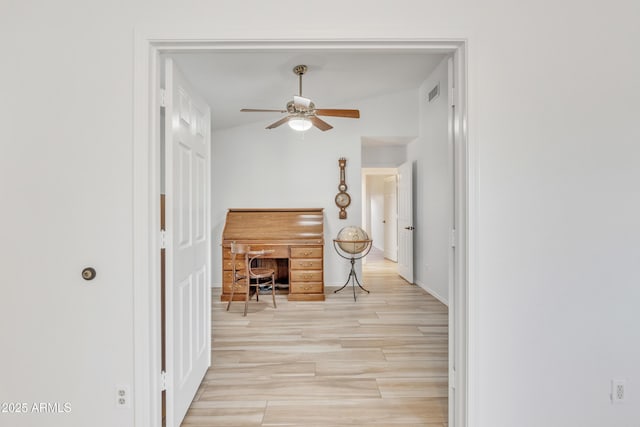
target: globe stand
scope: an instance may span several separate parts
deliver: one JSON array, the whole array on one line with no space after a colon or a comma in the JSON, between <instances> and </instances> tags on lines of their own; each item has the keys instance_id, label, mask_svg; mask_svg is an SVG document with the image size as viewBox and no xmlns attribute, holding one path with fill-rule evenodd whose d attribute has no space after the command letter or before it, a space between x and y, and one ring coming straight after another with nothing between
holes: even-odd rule
<instances>
[{"instance_id":1,"label":"globe stand","mask_svg":"<svg viewBox=\"0 0 640 427\"><path fill-rule=\"evenodd\" d=\"M354 301L356 301L355 283L363 290L368 293L370 293L370 291L364 288L359 281L355 269L355 261L363 258L370 252L372 245L372 240L345 240L333 239L334 248L340 257L350 260L351 267L349 275L344 285L333 292L336 293L344 289L349 283L351 280L353 291ZM364 245L364 248L359 252L355 253L348 252L343 249L339 249L341 244L354 244L354 252L356 245Z\"/></svg>"}]
</instances>

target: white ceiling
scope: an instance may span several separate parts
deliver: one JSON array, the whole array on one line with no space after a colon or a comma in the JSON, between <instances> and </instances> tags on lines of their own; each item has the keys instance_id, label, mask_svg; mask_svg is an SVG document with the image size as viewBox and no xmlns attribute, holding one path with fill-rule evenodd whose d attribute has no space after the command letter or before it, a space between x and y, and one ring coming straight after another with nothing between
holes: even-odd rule
<instances>
[{"instance_id":1,"label":"white ceiling","mask_svg":"<svg viewBox=\"0 0 640 427\"><path fill-rule=\"evenodd\" d=\"M304 64L308 66L308 71L303 77L303 95L313 100L317 108L358 108L358 100L418 88L445 56L440 54L341 52L261 52L174 53L170 55L194 87L205 99L212 108L212 121L215 128L222 129L254 122L263 122L266 126L282 117L281 113L254 113L240 112L240 108L283 109L293 96L298 94L298 77L291 71L295 65ZM385 141L378 139L369 141L372 145L391 144L407 144L407 139L392 137Z\"/></svg>"}]
</instances>

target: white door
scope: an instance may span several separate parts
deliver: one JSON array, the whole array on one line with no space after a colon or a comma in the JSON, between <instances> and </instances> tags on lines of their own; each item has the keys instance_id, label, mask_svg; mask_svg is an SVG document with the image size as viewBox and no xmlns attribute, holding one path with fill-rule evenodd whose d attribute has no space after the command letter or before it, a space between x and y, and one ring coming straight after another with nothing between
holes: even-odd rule
<instances>
[{"instance_id":1,"label":"white door","mask_svg":"<svg viewBox=\"0 0 640 427\"><path fill-rule=\"evenodd\" d=\"M414 276L413 263L413 232L414 228L413 223L413 201L412 178L412 162L405 162L398 169L398 274L410 283L413 283Z\"/></svg>"},{"instance_id":2,"label":"white door","mask_svg":"<svg viewBox=\"0 0 640 427\"><path fill-rule=\"evenodd\" d=\"M398 209L397 202L397 186L396 175L385 177L384 182L384 257L393 261L397 261L398 244L397 233L397 213Z\"/></svg>"},{"instance_id":3,"label":"white door","mask_svg":"<svg viewBox=\"0 0 640 427\"><path fill-rule=\"evenodd\" d=\"M210 108L196 96L172 61L167 59L165 65L165 96L166 216L167 231L166 262L167 269L166 290L167 420L167 427L179 426L210 364L210 250L211 246L210 225Z\"/></svg>"}]
</instances>

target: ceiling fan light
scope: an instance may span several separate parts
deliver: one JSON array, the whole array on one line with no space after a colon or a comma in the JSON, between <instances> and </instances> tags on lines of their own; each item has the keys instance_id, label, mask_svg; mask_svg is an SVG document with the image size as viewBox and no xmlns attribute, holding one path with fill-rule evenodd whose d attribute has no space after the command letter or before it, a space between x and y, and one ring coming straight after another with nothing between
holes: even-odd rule
<instances>
[{"instance_id":1,"label":"ceiling fan light","mask_svg":"<svg viewBox=\"0 0 640 427\"><path fill-rule=\"evenodd\" d=\"M301 132L309 130L312 126L311 122L308 118L304 117L295 117L288 120L288 124L290 128L297 131L301 131Z\"/></svg>"}]
</instances>

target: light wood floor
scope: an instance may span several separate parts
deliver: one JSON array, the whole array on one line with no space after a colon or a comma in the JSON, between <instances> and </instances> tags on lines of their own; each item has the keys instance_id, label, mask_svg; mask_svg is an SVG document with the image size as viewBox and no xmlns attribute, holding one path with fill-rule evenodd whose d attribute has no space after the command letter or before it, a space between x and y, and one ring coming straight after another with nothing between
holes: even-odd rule
<instances>
[{"instance_id":1,"label":"light wood floor","mask_svg":"<svg viewBox=\"0 0 640 427\"><path fill-rule=\"evenodd\" d=\"M325 288L326 302L288 302L284 295L277 297L278 309L272 309L270 295L262 296L260 302L250 301L248 317L242 317L243 303L235 302L227 313L217 294L213 296L212 364L182 425L187 426L411 426L447 427L447 308L419 287L408 283L398 277L393 263L386 261L367 262L362 283L371 293L357 292L357 303L353 299L351 285L335 295L330 287Z\"/></svg>"}]
</instances>

